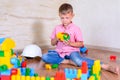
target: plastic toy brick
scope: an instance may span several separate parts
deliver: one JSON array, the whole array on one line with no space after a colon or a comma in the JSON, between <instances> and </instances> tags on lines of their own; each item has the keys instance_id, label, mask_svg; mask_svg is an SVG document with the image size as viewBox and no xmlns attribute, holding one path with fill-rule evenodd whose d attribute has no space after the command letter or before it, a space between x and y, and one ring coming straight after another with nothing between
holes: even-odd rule
<instances>
[{"instance_id":1,"label":"plastic toy brick","mask_svg":"<svg viewBox=\"0 0 120 80\"><path fill-rule=\"evenodd\" d=\"M30 80L30 76L26 76L25 80Z\"/></svg>"},{"instance_id":2,"label":"plastic toy brick","mask_svg":"<svg viewBox=\"0 0 120 80\"><path fill-rule=\"evenodd\" d=\"M87 74L82 74L81 76L81 80L87 80Z\"/></svg>"},{"instance_id":3,"label":"plastic toy brick","mask_svg":"<svg viewBox=\"0 0 120 80\"><path fill-rule=\"evenodd\" d=\"M21 80L25 80L25 76L21 76Z\"/></svg>"},{"instance_id":4,"label":"plastic toy brick","mask_svg":"<svg viewBox=\"0 0 120 80\"><path fill-rule=\"evenodd\" d=\"M26 68L27 64L26 61L23 61L21 65L23 67L21 68Z\"/></svg>"},{"instance_id":5,"label":"plastic toy brick","mask_svg":"<svg viewBox=\"0 0 120 80\"><path fill-rule=\"evenodd\" d=\"M21 68L21 73L24 77L25 76L26 70L26 68Z\"/></svg>"},{"instance_id":6,"label":"plastic toy brick","mask_svg":"<svg viewBox=\"0 0 120 80\"><path fill-rule=\"evenodd\" d=\"M45 69L50 70L51 70L51 65L49 64L45 64Z\"/></svg>"},{"instance_id":7,"label":"plastic toy brick","mask_svg":"<svg viewBox=\"0 0 120 80\"><path fill-rule=\"evenodd\" d=\"M58 64L53 64L52 67L52 69L58 68Z\"/></svg>"},{"instance_id":8,"label":"plastic toy brick","mask_svg":"<svg viewBox=\"0 0 120 80\"><path fill-rule=\"evenodd\" d=\"M85 46L81 46L83 47L80 47L80 51L83 55L84 54L88 55L88 50Z\"/></svg>"},{"instance_id":9,"label":"plastic toy brick","mask_svg":"<svg viewBox=\"0 0 120 80\"><path fill-rule=\"evenodd\" d=\"M16 75L16 80L21 80L21 76L20 75Z\"/></svg>"},{"instance_id":10,"label":"plastic toy brick","mask_svg":"<svg viewBox=\"0 0 120 80\"><path fill-rule=\"evenodd\" d=\"M77 77L77 70L75 69L71 69L65 68L66 79L67 78L72 78L70 79L75 78Z\"/></svg>"},{"instance_id":11,"label":"plastic toy brick","mask_svg":"<svg viewBox=\"0 0 120 80\"><path fill-rule=\"evenodd\" d=\"M32 68L31 67L30 76L34 76L34 69Z\"/></svg>"},{"instance_id":12,"label":"plastic toy brick","mask_svg":"<svg viewBox=\"0 0 120 80\"><path fill-rule=\"evenodd\" d=\"M4 57L4 51L2 50L0 50L0 57Z\"/></svg>"},{"instance_id":13,"label":"plastic toy brick","mask_svg":"<svg viewBox=\"0 0 120 80\"><path fill-rule=\"evenodd\" d=\"M1 75L1 80L11 80L11 76L9 75Z\"/></svg>"},{"instance_id":14,"label":"plastic toy brick","mask_svg":"<svg viewBox=\"0 0 120 80\"><path fill-rule=\"evenodd\" d=\"M46 80L50 80L50 77L46 77Z\"/></svg>"},{"instance_id":15,"label":"plastic toy brick","mask_svg":"<svg viewBox=\"0 0 120 80\"><path fill-rule=\"evenodd\" d=\"M82 73L80 68L79 70L78 68L77 74L77 78L80 78Z\"/></svg>"},{"instance_id":16,"label":"plastic toy brick","mask_svg":"<svg viewBox=\"0 0 120 80\"><path fill-rule=\"evenodd\" d=\"M38 75L39 74L35 73L34 76L37 77Z\"/></svg>"},{"instance_id":17,"label":"plastic toy brick","mask_svg":"<svg viewBox=\"0 0 120 80\"><path fill-rule=\"evenodd\" d=\"M89 80L95 80L95 77L94 76L90 76Z\"/></svg>"},{"instance_id":18,"label":"plastic toy brick","mask_svg":"<svg viewBox=\"0 0 120 80\"><path fill-rule=\"evenodd\" d=\"M11 74L11 70L8 70L1 72L1 75L10 75Z\"/></svg>"},{"instance_id":19,"label":"plastic toy brick","mask_svg":"<svg viewBox=\"0 0 120 80\"><path fill-rule=\"evenodd\" d=\"M35 77L33 76L32 75L31 80L35 80Z\"/></svg>"},{"instance_id":20,"label":"plastic toy brick","mask_svg":"<svg viewBox=\"0 0 120 80\"><path fill-rule=\"evenodd\" d=\"M65 73L63 72L56 72L55 79L56 80L66 80Z\"/></svg>"},{"instance_id":21,"label":"plastic toy brick","mask_svg":"<svg viewBox=\"0 0 120 80\"><path fill-rule=\"evenodd\" d=\"M13 75L17 75L18 70L16 68L12 68L14 69L11 69L11 74Z\"/></svg>"},{"instance_id":22,"label":"plastic toy brick","mask_svg":"<svg viewBox=\"0 0 120 80\"><path fill-rule=\"evenodd\" d=\"M0 65L0 69L1 73L3 71L9 70L8 69L7 65L2 65L1 67Z\"/></svg>"},{"instance_id":23,"label":"plastic toy brick","mask_svg":"<svg viewBox=\"0 0 120 80\"><path fill-rule=\"evenodd\" d=\"M11 80L16 80L16 75L12 75L11 78Z\"/></svg>"},{"instance_id":24,"label":"plastic toy brick","mask_svg":"<svg viewBox=\"0 0 120 80\"><path fill-rule=\"evenodd\" d=\"M6 39L4 38L0 38L0 44Z\"/></svg>"},{"instance_id":25,"label":"plastic toy brick","mask_svg":"<svg viewBox=\"0 0 120 80\"><path fill-rule=\"evenodd\" d=\"M110 57L110 61L116 61L116 56L115 55L111 55Z\"/></svg>"},{"instance_id":26,"label":"plastic toy brick","mask_svg":"<svg viewBox=\"0 0 120 80\"><path fill-rule=\"evenodd\" d=\"M51 77L50 80L54 80L54 77Z\"/></svg>"},{"instance_id":27,"label":"plastic toy brick","mask_svg":"<svg viewBox=\"0 0 120 80\"><path fill-rule=\"evenodd\" d=\"M45 80L45 76L44 78L42 75L41 80Z\"/></svg>"},{"instance_id":28,"label":"plastic toy brick","mask_svg":"<svg viewBox=\"0 0 120 80\"><path fill-rule=\"evenodd\" d=\"M39 75L38 77L35 77L35 80L40 80L40 79Z\"/></svg>"},{"instance_id":29,"label":"plastic toy brick","mask_svg":"<svg viewBox=\"0 0 120 80\"><path fill-rule=\"evenodd\" d=\"M88 70L87 62L83 61L82 64L82 68L81 66L82 73L87 74Z\"/></svg>"}]
</instances>

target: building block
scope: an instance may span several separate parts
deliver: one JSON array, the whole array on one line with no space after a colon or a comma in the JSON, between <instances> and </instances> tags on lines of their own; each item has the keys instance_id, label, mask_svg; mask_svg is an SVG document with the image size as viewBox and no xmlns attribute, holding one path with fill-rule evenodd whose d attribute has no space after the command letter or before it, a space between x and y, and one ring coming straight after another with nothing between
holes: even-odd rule
<instances>
[{"instance_id":1,"label":"building block","mask_svg":"<svg viewBox=\"0 0 120 80\"><path fill-rule=\"evenodd\" d=\"M50 77L46 77L46 80L50 80Z\"/></svg>"},{"instance_id":2,"label":"building block","mask_svg":"<svg viewBox=\"0 0 120 80\"><path fill-rule=\"evenodd\" d=\"M81 76L81 80L87 80L87 74L82 74Z\"/></svg>"},{"instance_id":3,"label":"building block","mask_svg":"<svg viewBox=\"0 0 120 80\"><path fill-rule=\"evenodd\" d=\"M25 76L26 70L26 68L21 68L21 75L24 76Z\"/></svg>"},{"instance_id":4,"label":"building block","mask_svg":"<svg viewBox=\"0 0 120 80\"><path fill-rule=\"evenodd\" d=\"M32 75L31 80L36 80L34 76L33 77Z\"/></svg>"},{"instance_id":5,"label":"building block","mask_svg":"<svg viewBox=\"0 0 120 80\"><path fill-rule=\"evenodd\" d=\"M34 76L34 72L35 73L33 68L31 68L30 72L30 76Z\"/></svg>"},{"instance_id":6,"label":"building block","mask_svg":"<svg viewBox=\"0 0 120 80\"><path fill-rule=\"evenodd\" d=\"M70 79L75 78L77 77L77 70L75 69L71 69L65 68L64 73L65 71L66 78L72 78Z\"/></svg>"},{"instance_id":7,"label":"building block","mask_svg":"<svg viewBox=\"0 0 120 80\"><path fill-rule=\"evenodd\" d=\"M89 80L95 80L95 77L94 76L90 76Z\"/></svg>"},{"instance_id":8,"label":"building block","mask_svg":"<svg viewBox=\"0 0 120 80\"><path fill-rule=\"evenodd\" d=\"M21 76L21 80L25 80L25 76Z\"/></svg>"},{"instance_id":9,"label":"building block","mask_svg":"<svg viewBox=\"0 0 120 80\"><path fill-rule=\"evenodd\" d=\"M4 51L2 50L0 50L0 57L4 57Z\"/></svg>"},{"instance_id":10,"label":"building block","mask_svg":"<svg viewBox=\"0 0 120 80\"><path fill-rule=\"evenodd\" d=\"M11 70L8 70L1 72L1 75L10 75L11 74Z\"/></svg>"},{"instance_id":11,"label":"building block","mask_svg":"<svg viewBox=\"0 0 120 80\"><path fill-rule=\"evenodd\" d=\"M88 55L88 50L85 46L81 46L83 47L80 47L80 51L82 54L82 55L86 54L84 55Z\"/></svg>"},{"instance_id":12,"label":"building block","mask_svg":"<svg viewBox=\"0 0 120 80\"><path fill-rule=\"evenodd\" d=\"M0 38L0 44L6 39L4 38Z\"/></svg>"},{"instance_id":13,"label":"building block","mask_svg":"<svg viewBox=\"0 0 120 80\"><path fill-rule=\"evenodd\" d=\"M12 75L11 78L11 80L16 80L16 75Z\"/></svg>"},{"instance_id":14,"label":"building block","mask_svg":"<svg viewBox=\"0 0 120 80\"><path fill-rule=\"evenodd\" d=\"M50 80L54 80L54 77L51 77Z\"/></svg>"},{"instance_id":15,"label":"building block","mask_svg":"<svg viewBox=\"0 0 120 80\"><path fill-rule=\"evenodd\" d=\"M61 72L56 72L55 79L56 80L66 80L65 74L62 70Z\"/></svg>"},{"instance_id":16,"label":"building block","mask_svg":"<svg viewBox=\"0 0 120 80\"><path fill-rule=\"evenodd\" d=\"M9 70L8 69L7 65L1 65L0 68L1 73L3 71Z\"/></svg>"},{"instance_id":17,"label":"building block","mask_svg":"<svg viewBox=\"0 0 120 80\"><path fill-rule=\"evenodd\" d=\"M22 69L23 68L26 68L27 64L26 61L23 61L21 64Z\"/></svg>"},{"instance_id":18,"label":"building block","mask_svg":"<svg viewBox=\"0 0 120 80\"><path fill-rule=\"evenodd\" d=\"M1 75L1 80L11 80L11 76L9 75Z\"/></svg>"},{"instance_id":19,"label":"building block","mask_svg":"<svg viewBox=\"0 0 120 80\"><path fill-rule=\"evenodd\" d=\"M8 38L7 38L2 42L1 47L1 49L4 50L9 50L15 47L15 43L12 39ZM9 45L8 46L8 44L9 44Z\"/></svg>"},{"instance_id":20,"label":"building block","mask_svg":"<svg viewBox=\"0 0 120 80\"><path fill-rule=\"evenodd\" d=\"M21 80L21 76L20 75L16 75L16 80Z\"/></svg>"},{"instance_id":21,"label":"building block","mask_svg":"<svg viewBox=\"0 0 120 80\"><path fill-rule=\"evenodd\" d=\"M44 78L42 75L41 80L45 80L45 76Z\"/></svg>"},{"instance_id":22,"label":"building block","mask_svg":"<svg viewBox=\"0 0 120 80\"><path fill-rule=\"evenodd\" d=\"M88 70L87 62L83 61L82 63L81 70L82 70L82 74L87 74Z\"/></svg>"},{"instance_id":23,"label":"building block","mask_svg":"<svg viewBox=\"0 0 120 80\"><path fill-rule=\"evenodd\" d=\"M35 80L40 80L40 79L39 75L38 77L35 77Z\"/></svg>"},{"instance_id":24,"label":"building block","mask_svg":"<svg viewBox=\"0 0 120 80\"><path fill-rule=\"evenodd\" d=\"M82 75L81 69L78 69L77 74L77 78L81 78L81 73Z\"/></svg>"},{"instance_id":25,"label":"building block","mask_svg":"<svg viewBox=\"0 0 120 80\"><path fill-rule=\"evenodd\" d=\"M51 70L51 65L49 64L45 64L45 69L50 70Z\"/></svg>"},{"instance_id":26,"label":"building block","mask_svg":"<svg viewBox=\"0 0 120 80\"><path fill-rule=\"evenodd\" d=\"M17 75L18 71L16 68L12 68L14 69L11 69L11 74L13 75Z\"/></svg>"},{"instance_id":27,"label":"building block","mask_svg":"<svg viewBox=\"0 0 120 80\"><path fill-rule=\"evenodd\" d=\"M110 61L116 61L116 57L117 58L115 55L111 55L110 57Z\"/></svg>"},{"instance_id":28,"label":"building block","mask_svg":"<svg viewBox=\"0 0 120 80\"><path fill-rule=\"evenodd\" d=\"M30 76L26 76L25 80L30 80Z\"/></svg>"},{"instance_id":29,"label":"building block","mask_svg":"<svg viewBox=\"0 0 120 80\"><path fill-rule=\"evenodd\" d=\"M51 68L52 66L52 69L58 68L58 64L52 64Z\"/></svg>"}]
</instances>

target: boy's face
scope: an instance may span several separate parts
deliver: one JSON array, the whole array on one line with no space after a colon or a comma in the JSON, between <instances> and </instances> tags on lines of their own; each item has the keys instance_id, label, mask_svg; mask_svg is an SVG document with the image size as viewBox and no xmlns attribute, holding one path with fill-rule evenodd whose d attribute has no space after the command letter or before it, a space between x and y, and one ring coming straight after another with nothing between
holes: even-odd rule
<instances>
[{"instance_id":1,"label":"boy's face","mask_svg":"<svg viewBox=\"0 0 120 80\"><path fill-rule=\"evenodd\" d=\"M68 26L71 22L74 15L72 12L68 12L70 13L63 14L59 13L59 14L61 21L64 26Z\"/></svg>"}]
</instances>

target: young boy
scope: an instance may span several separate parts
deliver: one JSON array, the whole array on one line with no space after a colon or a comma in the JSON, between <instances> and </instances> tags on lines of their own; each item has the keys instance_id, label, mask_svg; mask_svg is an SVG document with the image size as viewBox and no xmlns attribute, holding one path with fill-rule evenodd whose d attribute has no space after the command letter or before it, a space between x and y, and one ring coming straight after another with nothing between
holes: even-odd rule
<instances>
[{"instance_id":1,"label":"young boy","mask_svg":"<svg viewBox=\"0 0 120 80\"><path fill-rule=\"evenodd\" d=\"M73 10L72 6L70 4L66 3L65 3L61 5L59 9L59 14L62 24L59 25L55 27L51 36L51 44L54 46L56 46L56 49L54 50L48 51L48 53L47 53L42 56L42 60L47 63L54 64L59 64L63 62L64 62L65 59L69 59L71 63L72 62L74 63L78 66L81 66L82 62L82 61L86 61L88 63L88 67L91 68L94 62L94 60L86 58L87 57L81 57L80 54L79 49L82 45L83 47L83 41L82 34L80 28L75 25L72 21L73 16L74 18ZM107 64L105 64L101 62L101 65L102 69L108 70L114 73L118 74L119 70L119 68L110 66ZM66 33L68 33L70 35L70 39L67 41L63 41L59 40L56 36L56 35L61 32Z\"/></svg>"}]
</instances>

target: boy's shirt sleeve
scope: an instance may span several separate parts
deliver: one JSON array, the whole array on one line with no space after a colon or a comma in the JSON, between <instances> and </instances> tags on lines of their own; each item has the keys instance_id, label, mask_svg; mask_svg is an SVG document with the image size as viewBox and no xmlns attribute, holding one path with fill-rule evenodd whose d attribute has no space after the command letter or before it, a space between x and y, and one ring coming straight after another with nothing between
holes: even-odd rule
<instances>
[{"instance_id":1,"label":"boy's shirt sleeve","mask_svg":"<svg viewBox=\"0 0 120 80\"><path fill-rule=\"evenodd\" d=\"M56 29L55 27L50 37L50 39L54 39L56 35Z\"/></svg>"},{"instance_id":2,"label":"boy's shirt sleeve","mask_svg":"<svg viewBox=\"0 0 120 80\"><path fill-rule=\"evenodd\" d=\"M80 29L81 28L77 28L75 31L75 40L78 41L83 41L82 33Z\"/></svg>"}]
</instances>

